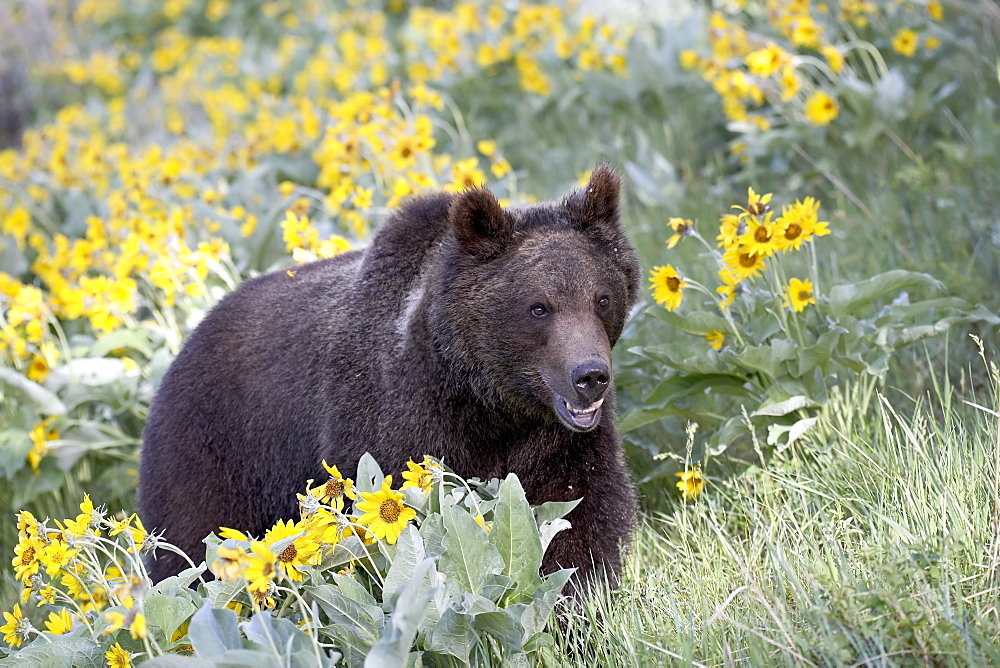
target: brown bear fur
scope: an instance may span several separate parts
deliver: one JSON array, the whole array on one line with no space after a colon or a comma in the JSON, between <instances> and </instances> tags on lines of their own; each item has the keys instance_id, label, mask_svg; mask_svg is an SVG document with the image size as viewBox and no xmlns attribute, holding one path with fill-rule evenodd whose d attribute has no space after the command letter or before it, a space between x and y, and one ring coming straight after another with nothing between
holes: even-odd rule
<instances>
[{"instance_id":1,"label":"brown bear fur","mask_svg":"<svg viewBox=\"0 0 1000 668\"><path fill-rule=\"evenodd\" d=\"M610 166L599 166L585 189L575 191L562 202L502 209L488 189L436 194L409 201L382 226L370 247L298 267L292 276L282 270L249 280L223 299L194 331L164 377L145 428L139 471L138 507L146 528L159 531L198 561L204 537L221 526L234 527L260 537L277 519L297 517L297 495L307 479L324 480L323 458L353 478L360 455L370 451L386 472L404 471L406 461L431 453L463 476L487 479L517 473L532 503L584 499L568 517L573 526L556 537L545 556L544 570L575 566L584 584L597 569L615 580L635 522L635 494L615 428L614 392L610 382L610 354L637 294L640 266L618 222L619 176ZM176 573L185 565L175 554L162 552L150 565L154 581Z\"/></svg>"}]
</instances>

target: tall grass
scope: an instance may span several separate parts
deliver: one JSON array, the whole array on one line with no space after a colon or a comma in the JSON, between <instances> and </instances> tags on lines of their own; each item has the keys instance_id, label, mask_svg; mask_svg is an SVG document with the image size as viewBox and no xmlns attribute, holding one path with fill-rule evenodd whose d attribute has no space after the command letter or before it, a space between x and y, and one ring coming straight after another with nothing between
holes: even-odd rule
<instances>
[{"instance_id":1,"label":"tall grass","mask_svg":"<svg viewBox=\"0 0 1000 668\"><path fill-rule=\"evenodd\" d=\"M1000 664L1000 583L997 528L1000 523L997 369L990 367L992 391L968 402L957 401L946 378L927 398L891 400L860 384L832 399L813 437L729 480L716 480L692 504L649 516L638 535L622 589L596 598L571 619L561 647L585 654L590 665L646 665L667 663L777 665Z\"/></svg>"}]
</instances>

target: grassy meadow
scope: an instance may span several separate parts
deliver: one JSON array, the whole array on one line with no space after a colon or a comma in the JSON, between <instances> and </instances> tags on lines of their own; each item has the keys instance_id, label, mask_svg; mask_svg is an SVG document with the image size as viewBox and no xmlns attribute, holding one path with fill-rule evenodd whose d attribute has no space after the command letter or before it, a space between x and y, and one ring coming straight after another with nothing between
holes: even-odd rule
<instances>
[{"instance_id":1,"label":"grassy meadow","mask_svg":"<svg viewBox=\"0 0 1000 668\"><path fill-rule=\"evenodd\" d=\"M1000 214L1000 10L992 0L740 0L612 5L578 0L424 2L333 0L15 0L0 5L0 552L0 665L608 665L990 665L1000 663ZM140 556L164 547L133 512L141 431L159 379L203 313L247 277L362 247L399 202L416 193L486 184L505 205L559 198L605 160L623 172L622 218L644 266L643 294L614 353L620 428L640 495L641 523L618 591L598 591L581 606L559 607L562 572L540 579L535 565L569 509L553 503L529 510L516 476L496 484L461 480L432 457L412 464L395 491L372 460L349 482L332 466L327 484L297 490L304 513L255 538L234 527L208 539L205 564L151 588ZM363 502L400 504L389 535L344 500L347 489ZM207 567L215 579L192 588Z\"/></svg>"}]
</instances>

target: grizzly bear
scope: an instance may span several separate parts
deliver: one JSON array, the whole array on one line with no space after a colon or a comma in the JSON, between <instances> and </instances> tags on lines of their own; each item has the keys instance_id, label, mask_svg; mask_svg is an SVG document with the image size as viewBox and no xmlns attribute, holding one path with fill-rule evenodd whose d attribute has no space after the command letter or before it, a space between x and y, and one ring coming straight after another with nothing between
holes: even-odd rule
<instances>
[{"instance_id":1,"label":"grizzly bear","mask_svg":"<svg viewBox=\"0 0 1000 668\"><path fill-rule=\"evenodd\" d=\"M387 472L405 470L406 460L433 454L463 477L493 478L516 472L531 502L583 500L568 516L573 527L556 535L545 556L543 569L578 568L571 592L601 576L616 582L623 550L634 528L636 499L616 429L611 353L637 295L641 269L619 222L619 174L604 164L594 171L587 186L558 202L503 209L490 191L483 188L418 197L401 206L378 230L370 247L248 280L219 302L193 331L161 382L145 428L139 468L138 507L144 524L197 559L206 535L224 525L260 536L277 520L298 516L296 495L308 479L326 479L320 461L336 463L345 477L354 477L359 457L369 451ZM178 573L185 565L176 554L162 552L149 566L154 581Z\"/></svg>"}]
</instances>

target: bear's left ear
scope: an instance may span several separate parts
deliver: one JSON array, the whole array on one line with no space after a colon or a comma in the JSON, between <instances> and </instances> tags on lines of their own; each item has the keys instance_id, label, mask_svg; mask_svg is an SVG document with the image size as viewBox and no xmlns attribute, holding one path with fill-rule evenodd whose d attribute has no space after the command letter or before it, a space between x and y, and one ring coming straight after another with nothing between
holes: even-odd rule
<instances>
[{"instance_id":1,"label":"bear's left ear","mask_svg":"<svg viewBox=\"0 0 1000 668\"><path fill-rule=\"evenodd\" d=\"M573 193L566 199L565 206L578 220L584 231L593 231L610 238L616 237L620 233L619 210L619 200L621 181L620 173L610 165L605 162L595 168L586 187Z\"/></svg>"},{"instance_id":2,"label":"bear's left ear","mask_svg":"<svg viewBox=\"0 0 1000 668\"><path fill-rule=\"evenodd\" d=\"M466 190L455 197L449 209L449 218L454 236L465 251L482 260L487 260L499 254L513 240L514 230L513 221L505 213L494 196L488 189L479 187Z\"/></svg>"}]
</instances>

